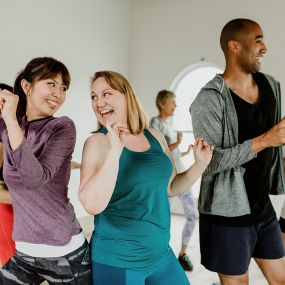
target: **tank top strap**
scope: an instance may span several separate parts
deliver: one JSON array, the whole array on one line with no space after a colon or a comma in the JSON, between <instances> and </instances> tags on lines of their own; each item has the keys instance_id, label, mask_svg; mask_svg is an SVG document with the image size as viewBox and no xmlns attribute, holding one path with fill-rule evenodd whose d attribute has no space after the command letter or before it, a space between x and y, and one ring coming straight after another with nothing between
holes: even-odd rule
<instances>
[{"instance_id":1,"label":"tank top strap","mask_svg":"<svg viewBox=\"0 0 285 285\"><path fill-rule=\"evenodd\" d=\"M106 135L108 132L107 128L105 127L100 127L99 129L91 133L102 133Z\"/></svg>"},{"instance_id":2,"label":"tank top strap","mask_svg":"<svg viewBox=\"0 0 285 285\"><path fill-rule=\"evenodd\" d=\"M155 150L163 151L161 146L159 142L147 128L144 129L144 134L150 143L152 149L157 149Z\"/></svg>"},{"instance_id":3,"label":"tank top strap","mask_svg":"<svg viewBox=\"0 0 285 285\"><path fill-rule=\"evenodd\" d=\"M158 150L159 151L163 151L163 150L159 142L146 127L144 130L144 134L148 140L150 144L150 149ZM108 132L108 131L105 127L101 127L100 129L92 133L100 133L107 134Z\"/></svg>"}]
</instances>

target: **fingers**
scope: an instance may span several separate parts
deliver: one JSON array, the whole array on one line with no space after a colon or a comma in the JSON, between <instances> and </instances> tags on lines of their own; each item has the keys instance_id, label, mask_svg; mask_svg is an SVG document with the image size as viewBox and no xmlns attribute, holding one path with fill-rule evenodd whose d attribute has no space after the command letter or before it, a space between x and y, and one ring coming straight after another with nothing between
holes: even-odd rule
<instances>
[{"instance_id":1,"label":"fingers","mask_svg":"<svg viewBox=\"0 0 285 285\"><path fill-rule=\"evenodd\" d=\"M209 145L204 139L203 144L203 148L210 152L213 152L214 148L214 146L213 145Z\"/></svg>"},{"instance_id":2,"label":"fingers","mask_svg":"<svg viewBox=\"0 0 285 285\"><path fill-rule=\"evenodd\" d=\"M115 124L115 126L118 130L118 131L126 133L130 133L130 131L127 124Z\"/></svg>"},{"instance_id":3,"label":"fingers","mask_svg":"<svg viewBox=\"0 0 285 285\"><path fill-rule=\"evenodd\" d=\"M196 146L202 147L204 139L202 138L196 138L194 143L194 147L198 147Z\"/></svg>"},{"instance_id":4,"label":"fingers","mask_svg":"<svg viewBox=\"0 0 285 285\"><path fill-rule=\"evenodd\" d=\"M110 132L114 132L114 123L110 122L109 121L106 125L106 127L109 133Z\"/></svg>"},{"instance_id":5,"label":"fingers","mask_svg":"<svg viewBox=\"0 0 285 285\"><path fill-rule=\"evenodd\" d=\"M197 138L195 141L194 146L194 148L198 148L199 150L204 149L210 152L213 152L214 148L215 147L209 144L208 143L205 139L201 138Z\"/></svg>"},{"instance_id":6,"label":"fingers","mask_svg":"<svg viewBox=\"0 0 285 285\"><path fill-rule=\"evenodd\" d=\"M10 105L11 104L18 104L19 97L16 95L5 89L1 89L3 90L0 90L0 104L1 104L3 108L5 104L6 103Z\"/></svg>"},{"instance_id":7,"label":"fingers","mask_svg":"<svg viewBox=\"0 0 285 285\"><path fill-rule=\"evenodd\" d=\"M116 133L121 135L122 134L129 134L130 132L128 127L127 124L122 124L118 123L108 122L106 125L107 130L111 132L116 132Z\"/></svg>"},{"instance_id":8,"label":"fingers","mask_svg":"<svg viewBox=\"0 0 285 285\"><path fill-rule=\"evenodd\" d=\"M8 92L8 97L9 95L9 91L5 90L6 89L0 89L0 112L3 110L5 103L7 99L7 95L6 93Z\"/></svg>"}]
</instances>

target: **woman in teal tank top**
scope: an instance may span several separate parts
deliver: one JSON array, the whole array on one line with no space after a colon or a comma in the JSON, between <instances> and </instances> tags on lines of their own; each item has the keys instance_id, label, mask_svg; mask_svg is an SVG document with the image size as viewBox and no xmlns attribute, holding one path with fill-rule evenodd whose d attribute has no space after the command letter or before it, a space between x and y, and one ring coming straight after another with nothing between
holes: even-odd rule
<instances>
[{"instance_id":1,"label":"woman in teal tank top","mask_svg":"<svg viewBox=\"0 0 285 285\"><path fill-rule=\"evenodd\" d=\"M107 71L96 72L92 79L91 96L92 106L99 123L98 131L86 140L83 152L79 198L87 212L95 216L95 230L92 236L91 246L93 275L93 284L100 285L156 285L190 284L169 245L170 235L170 214L168 196L180 195L194 183L203 172L211 160L213 148L202 139L195 140L194 148L195 163L186 171L177 176L173 165L168 147L163 135L156 130L148 127L148 120L141 107L129 82L121 75L115 72Z\"/></svg>"}]
</instances>

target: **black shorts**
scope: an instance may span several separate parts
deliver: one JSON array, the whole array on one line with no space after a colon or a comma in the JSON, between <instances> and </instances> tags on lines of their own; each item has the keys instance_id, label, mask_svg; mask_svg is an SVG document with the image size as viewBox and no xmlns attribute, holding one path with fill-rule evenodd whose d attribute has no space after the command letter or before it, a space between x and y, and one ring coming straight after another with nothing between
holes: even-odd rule
<instances>
[{"instance_id":1,"label":"black shorts","mask_svg":"<svg viewBox=\"0 0 285 285\"><path fill-rule=\"evenodd\" d=\"M281 217L280 216L279 223L281 230L281 232L285 233L285 219Z\"/></svg>"},{"instance_id":2,"label":"black shorts","mask_svg":"<svg viewBox=\"0 0 285 285\"><path fill-rule=\"evenodd\" d=\"M251 257L263 259L276 259L284 257L284 249L281 237L281 232L277 218L273 216L258 224L253 226L227 226L210 223L201 217L200 218L200 240L201 262L208 270L228 275L241 275L247 273Z\"/></svg>"}]
</instances>

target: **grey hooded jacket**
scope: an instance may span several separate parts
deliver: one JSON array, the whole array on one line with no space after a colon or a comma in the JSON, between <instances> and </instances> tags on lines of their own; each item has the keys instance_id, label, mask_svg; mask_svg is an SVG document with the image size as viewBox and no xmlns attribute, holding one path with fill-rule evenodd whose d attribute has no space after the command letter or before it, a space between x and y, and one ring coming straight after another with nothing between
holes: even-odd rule
<instances>
[{"instance_id":1,"label":"grey hooded jacket","mask_svg":"<svg viewBox=\"0 0 285 285\"><path fill-rule=\"evenodd\" d=\"M243 215L250 214L251 212L243 177L245 170L241 165L256 157L252 149L250 140L245 141L239 145L238 140L238 120L234 104L230 92L221 75L217 74L214 78L203 87L192 104L190 108L194 133L195 138L202 137L215 148L212 160L202 176L201 183L198 208L201 213L230 217L235 217ZM272 167L270 181L270 194L285 194L284 182L282 147L281 146L273 149ZM281 118L281 95L279 83L271 76L265 75L271 86L276 99L276 104L275 123L279 122Z\"/></svg>"}]
</instances>

